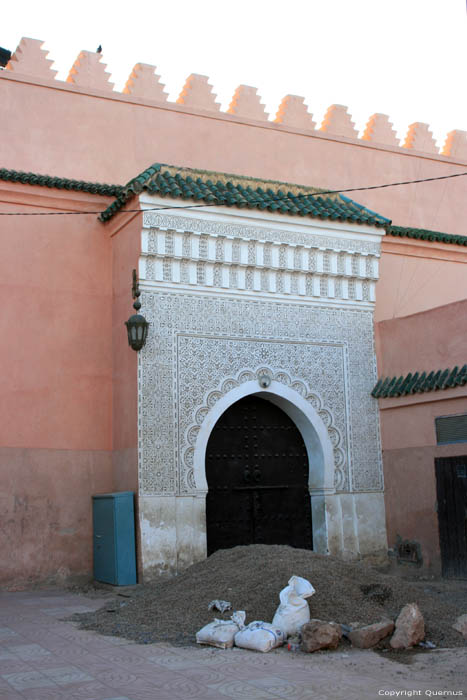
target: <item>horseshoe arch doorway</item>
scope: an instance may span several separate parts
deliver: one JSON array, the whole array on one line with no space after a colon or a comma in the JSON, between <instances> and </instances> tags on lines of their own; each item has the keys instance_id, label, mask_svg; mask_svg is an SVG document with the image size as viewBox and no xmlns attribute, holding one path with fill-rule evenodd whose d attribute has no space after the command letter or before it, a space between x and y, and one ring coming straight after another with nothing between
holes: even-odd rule
<instances>
[{"instance_id":1,"label":"horseshoe arch doorway","mask_svg":"<svg viewBox=\"0 0 467 700\"><path fill-rule=\"evenodd\" d=\"M207 534L207 555L219 549L251 544L284 544L301 548L312 549L311 499L308 487L309 473L308 455L301 433L288 415L276 405L255 395L249 395L230 406L217 421L210 435L206 451L206 474L208 485L206 504Z\"/></svg>"}]
</instances>

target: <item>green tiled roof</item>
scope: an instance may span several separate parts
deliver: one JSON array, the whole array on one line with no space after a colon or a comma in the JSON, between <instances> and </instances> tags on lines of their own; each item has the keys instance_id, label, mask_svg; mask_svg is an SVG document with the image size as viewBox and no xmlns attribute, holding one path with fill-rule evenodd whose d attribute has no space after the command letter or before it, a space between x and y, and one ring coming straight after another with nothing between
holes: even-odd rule
<instances>
[{"instance_id":1,"label":"green tiled roof","mask_svg":"<svg viewBox=\"0 0 467 700\"><path fill-rule=\"evenodd\" d=\"M464 386L467 382L467 363L460 368L456 366L452 369L448 369L428 372L427 371L410 373L406 375L396 376L379 379L371 394L375 398L391 398L443 389L453 388L457 386Z\"/></svg>"},{"instance_id":2,"label":"green tiled roof","mask_svg":"<svg viewBox=\"0 0 467 700\"><path fill-rule=\"evenodd\" d=\"M0 168L0 180L15 182L32 185L45 186L51 188L63 189L117 197L122 194L124 188L119 185L114 185L91 182L31 173Z\"/></svg>"},{"instance_id":3,"label":"green tiled roof","mask_svg":"<svg viewBox=\"0 0 467 700\"><path fill-rule=\"evenodd\" d=\"M144 191L161 196L192 201L200 205L207 204L265 210L287 214L384 227L388 235L430 241L467 246L467 237L428 230L391 225L390 220L355 202L342 194L320 195L324 190L276 181L269 181L229 174L171 166L156 163L128 182L125 186L92 182L0 168L0 180L115 197L115 201L99 215L100 221L107 221L116 213L134 196Z\"/></svg>"},{"instance_id":4,"label":"green tiled roof","mask_svg":"<svg viewBox=\"0 0 467 700\"><path fill-rule=\"evenodd\" d=\"M467 236L455 235L428 230L391 225L387 230L388 234L395 237L404 237L427 241L434 241L449 244L453 244L467 246Z\"/></svg>"},{"instance_id":5,"label":"green tiled roof","mask_svg":"<svg viewBox=\"0 0 467 700\"><path fill-rule=\"evenodd\" d=\"M119 194L114 202L100 215L101 221L107 221L132 197L145 191L159 196L191 201L200 204L264 210L271 212L330 220L342 221L379 227L387 227L391 221L375 213L342 195L336 194L321 196L323 190L273 181L267 181L227 174L158 164L154 164L126 185L123 194Z\"/></svg>"}]
</instances>

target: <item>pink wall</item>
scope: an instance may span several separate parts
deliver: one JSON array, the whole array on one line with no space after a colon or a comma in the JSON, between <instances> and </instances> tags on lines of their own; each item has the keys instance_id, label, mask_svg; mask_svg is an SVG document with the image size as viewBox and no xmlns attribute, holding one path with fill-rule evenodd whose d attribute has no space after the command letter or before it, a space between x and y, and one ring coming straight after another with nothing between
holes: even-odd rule
<instances>
[{"instance_id":1,"label":"pink wall","mask_svg":"<svg viewBox=\"0 0 467 700\"><path fill-rule=\"evenodd\" d=\"M441 559L439 541L435 469L434 458L467 454L467 448L465 444L434 447L428 446L406 449L383 450L385 478L385 498L388 544L390 548L394 547L398 535L404 539L420 543L424 566L433 574L439 574L441 569ZM411 421L411 415L406 413L404 418ZM464 400L463 411L467 410L467 402ZM460 408L462 413L462 405L454 408Z\"/></svg>"},{"instance_id":2,"label":"pink wall","mask_svg":"<svg viewBox=\"0 0 467 700\"><path fill-rule=\"evenodd\" d=\"M81 216L23 216L4 218L0 232L2 251L2 297L6 302L0 321L1 336L9 341L2 344L0 363L9 369L3 379L3 400L0 406L0 445L62 449L111 449L111 261L109 236L94 214ZM3 211L44 211L53 208L91 210L105 206L105 200L88 195L74 196L54 190L52 199L45 188L0 183L0 194ZM22 200L20 205L11 200L11 189Z\"/></svg>"},{"instance_id":3,"label":"pink wall","mask_svg":"<svg viewBox=\"0 0 467 700\"><path fill-rule=\"evenodd\" d=\"M375 320L379 321L403 317L461 300L467 299L467 247L386 236L383 240L380 268L380 278L376 287L376 297Z\"/></svg>"},{"instance_id":4,"label":"pink wall","mask_svg":"<svg viewBox=\"0 0 467 700\"><path fill-rule=\"evenodd\" d=\"M138 214L123 214L105 226L111 238L112 250L112 298L113 388L113 447L112 458L114 487L116 491L133 491L135 495L136 550L137 558L138 580L142 580L142 565L140 553L140 543L138 487L138 395L137 376L138 354L128 346L127 331L124 323L135 311L132 306L133 302L131 291L133 269L138 270L138 260L140 251L142 216ZM136 209L134 201L130 203L130 209Z\"/></svg>"},{"instance_id":5,"label":"pink wall","mask_svg":"<svg viewBox=\"0 0 467 700\"><path fill-rule=\"evenodd\" d=\"M397 399L381 399L379 403L381 412L381 430L383 450L410 450L425 446L436 447L435 417L467 412L467 388L464 386L455 388L418 394L408 397L401 397ZM467 449L467 444L463 449Z\"/></svg>"},{"instance_id":6,"label":"pink wall","mask_svg":"<svg viewBox=\"0 0 467 700\"><path fill-rule=\"evenodd\" d=\"M380 376L392 376L417 371L427 371L450 368L456 365L462 366L467 360L467 297L460 301L446 305L437 305L430 310L404 317L381 321L376 324L376 333L378 353L378 368ZM434 291L441 286L436 284L437 280L434 278L426 295L432 297ZM411 400L415 400L425 395L415 395ZM444 290L440 288L438 296L442 297ZM378 281L377 292L381 290ZM382 406L389 400L384 399ZM446 284L451 280L447 279Z\"/></svg>"},{"instance_id":7,"label":"pink wall","mask_svg":"<svg viewBox=\"0 0 467 700\"><path fill-rule=\"evenodd\" d=\"M109 235L93 214L81 216L40 216L2 217L1 228L3 313L0 319L0 334L4 340L0 352L0 364L4 368L0 409L1 478L0 501L0 550L3 554L0 582L14 581L18 583L61 575L88 574L91 567L92 538L91 493L112 490L112 429L111 256ZM2 211L101 210L110 200L89 195L1 182L0 200Z\"/></svg>"},{"instance_id":8,"label":"pink wall","mask_svg":"<svg viewBox=\"0 0 467 700\"><path fill-rule=\"evenodd\" d=\"M58 81L27 77L16 72L2 71L0 75L0 100L3 128L2 167L119 184L123 184L155 161L330 188L354 187L436 176L465 171L467 148L449 157L358 139L339 137L339 125L332 131L306 130L267 121L254 121L235 115L189 107L181 104L156 102L114 92L81 87ZM450 180L350 194L357 200L399 224L464 234L467 209L463 177Z\"/></svg>"},{"instance_id":9,"label":"pink wall","mask_svg":"<svg viewBox=\"0 0 467 700\"><path fill-rule=\"evenodd\" d=\"M0 587L7 586L15 591L38 581L62 582L67 579L82 576L88 578L92 568L92 509L91 494L112 491L112 473L111 452L104 450L76 450L0 447L1 488L0 493L0 549L2 556L0 571Z\"/></svg>"},{"instance_id":10,"label":"pink wall","mask_svg":"<svg viewBox=\"0 0 467 700\"><path fill-rule=\"evenodd\" d=\"M467 413L467 386L448 389L379 400L385 485L385 497L388 539L389 545L394 547L397 535L420 543L425 566L438 573L441 567L436 500L435 458L467 454L467 444L436 445L435 417ZM380 376L394 376L416 371L429 371L463 366L467 359L467 299L406 317L383 321L376 325L376 333Z\"/></svg>"},{"instance_id":11,"label":"pink wall","mask_svg":"<svg viewBox=\"0 0 467 700\"><path fill-rule=\"evenodd\" d=\"M128 346L126 327L123 323L135 312L132 306L133 302L131 291L133 269L138 270L142 222L141 215L133 215L128 223L128 215L123 214L107 226L112 244L112 278L113 298L112 321L113 356L113 458L116 489L138 491L137 432L137 364L138 354ZM122 227L120 219L123 217L126 224ZM134 201L131 208L135 208Z\"/></svg>"}]
</instances>

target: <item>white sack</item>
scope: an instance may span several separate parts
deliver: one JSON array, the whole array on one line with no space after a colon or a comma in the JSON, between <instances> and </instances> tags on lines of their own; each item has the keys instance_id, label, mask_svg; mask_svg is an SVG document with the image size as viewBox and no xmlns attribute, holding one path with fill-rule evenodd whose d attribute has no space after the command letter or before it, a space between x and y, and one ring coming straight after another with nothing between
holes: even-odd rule
<instances>
[{"instance_id":1,"label":"white sack","mask_svg":"<svg viewBox=\"0 0 467 700\"><path fill-rule=\"evenodd\" d=\"M234 643L234 638L237 632L244 627L244 623L246 615L245 611L237 611L232 616L230 620L222 620L216 619L197 632L195 641L199 644L204 644L224 649L233 647Z\"/></svg>"},{"instance_id":2,"label":"white sack","mask_svg":"<svg viewBox=\"0 0 467 700\"><path fill-rule=\"evenodd\" d=\"M273 625L279 627L283 632L285 639L291 636L298 634L302 626L306 623L310 621L310 611L306 599L314 594L315 590L309 581L301 577L296 576L292 576L289 581L287 586L280 592L280 604L277 609L272 622Z\"/></svg>"},{"instance_id":3,"label":"white sack","mask_svg":"<svg viewBox=\"0 0 467 700\"><path fill-rule=\"evenodd\" d=\"M222 600L216 599L211 601L208 605L208 610L217 610L223 613L228 610L232 607L230 602Z\"/></svg>"},{"instance_id":4,"label":"white sack","mask_svg":"<svg viewBox=\"0 0 467 700\"><path fill-rule=\"evenodd\" d=\"M235 636L235 645L242 648L254 650L262 652L267 652L282 645L285 640L282 630L274 625L260 621L254 621L238 632Z\"/></svg>"}]
</instances>

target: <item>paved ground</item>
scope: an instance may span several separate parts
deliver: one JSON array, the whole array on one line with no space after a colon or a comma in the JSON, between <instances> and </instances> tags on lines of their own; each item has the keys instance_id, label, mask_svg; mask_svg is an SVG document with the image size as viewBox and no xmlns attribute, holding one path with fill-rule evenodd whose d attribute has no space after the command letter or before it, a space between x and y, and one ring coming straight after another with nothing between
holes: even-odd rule
<instances>
[{"instance_id":1,"label":"paved ground","mask_svg":"<svg viewBox=\"0 0 467 700\"><path fill-rule=\"evenodd\" d=\"M309 655L288 652L285 648L264 654L235 649L225 651L202 647L179 648L163 644L139 645L117 638L104 637L92 632L78 630L75 624L62 619L73 613L97 608L105 602L63 591L0 593L0 700L186 700L190 698L226 700L274 700L278 698L293 700L355 700L386 697L420 697L440 696L440 691L446 691L446 696L467 697L467 648L427 652L402 658L403 663L374 652L343 647L332 653L321 652Z\"/></svg>"}]
</instances>

